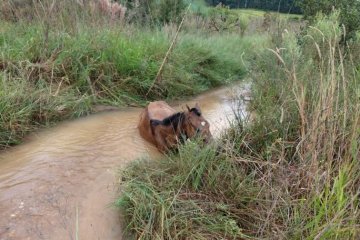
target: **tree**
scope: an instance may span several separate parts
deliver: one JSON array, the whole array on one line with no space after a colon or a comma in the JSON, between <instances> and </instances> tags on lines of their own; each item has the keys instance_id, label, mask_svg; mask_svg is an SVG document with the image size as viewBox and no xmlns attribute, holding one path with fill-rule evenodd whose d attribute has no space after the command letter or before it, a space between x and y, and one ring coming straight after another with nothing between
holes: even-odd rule
<instances>
[{"instance_id":1,"label":"tree","mask_svg":"<svg viewBox=\"0 0 360 240\"><path fill-rule=\"evenodd\" d=\"M232 8L252 8L265 10L276 11L284 12L289 13L301 13L301 11L299 7L295 5L295 0L265 0L267 1L261 0L206 0L208 4L213 5L213 6L217 5L221 2L223 4L228 6Z\"/></svg>"}]
</instances>

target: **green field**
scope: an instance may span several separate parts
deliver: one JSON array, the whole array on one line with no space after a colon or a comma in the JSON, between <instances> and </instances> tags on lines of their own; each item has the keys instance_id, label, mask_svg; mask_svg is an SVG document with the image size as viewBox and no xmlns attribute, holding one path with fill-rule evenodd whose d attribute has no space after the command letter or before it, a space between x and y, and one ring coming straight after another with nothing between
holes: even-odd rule
<instances>
[{"instance_id":1,"label":"green field","mask_svg":"<svg viewBox=\"0 0 360 240\"><path fill-rule=\"evenodd\" d=\"M263 10L249 9L234 9L231 11L233 11L240 15L240 16L243 15L251 17L263 17L266 12L262 11ZM268 13L280 16L280 18L285 19L301 19L302 17L302 15L296 14L291 14L272 12L268 12Z\"/></svg>"}]
</instances>

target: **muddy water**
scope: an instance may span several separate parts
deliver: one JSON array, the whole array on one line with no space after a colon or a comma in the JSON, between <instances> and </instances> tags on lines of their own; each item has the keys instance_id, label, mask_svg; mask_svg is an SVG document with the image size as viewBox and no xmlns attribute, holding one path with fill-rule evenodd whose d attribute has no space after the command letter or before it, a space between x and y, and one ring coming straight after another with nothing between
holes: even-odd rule
<instances>
[{"instance_id":1,"label":"muddy water","mask_svg":"<svg viewBox=\"0 0 360 240\"><path fill-rule=\"evenodd\" d=\"M133 160L147 156L154 157L161 156L154 147L140 138L136 126L141 109L127 109L98 114L79 120L64 123L57 127L41 133L34 134L29 142L0 155L0 239L77 239L125 239L122 235L122 228L119 214L111 205L116 196L117 188L117 170ZM219 89L200 96L187 103L199 102L204 115L209 121L211 125L211 130L215 136L223 129L227 127L228 121L233 117L232 110L234 105L233 96L247 92L243 88L237 87ZM178 103L174 106L180 110L183 105Z\"/></svg>"}]
</instances>

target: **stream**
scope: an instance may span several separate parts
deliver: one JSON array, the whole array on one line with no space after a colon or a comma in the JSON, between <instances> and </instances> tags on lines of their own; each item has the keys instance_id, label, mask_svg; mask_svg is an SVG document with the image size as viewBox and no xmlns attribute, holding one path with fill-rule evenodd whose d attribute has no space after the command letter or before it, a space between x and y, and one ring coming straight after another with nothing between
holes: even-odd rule
<instances>
[{"instance_id":1,"label":"stream","mask_svg":"<svg viewBox=\"0 0 360 240\"><path fill-rule=\"evenodd\" d=\"M118 195L119 185L118 181L120 169L130 162L145 157L157 158L162 156L155 147L145 141L140 137L136 126L142 109L138 108L128 108L119 110L103 112L72 121L64 122L55 127L32 134L26 142L0 154L0 240L19 239L124 239L120 213L112 204ZM186 102L172 104L177 110L185 109L185 103L191 106L196 102L200 104L204 117L209 121L212 134L216 137L220 132L228 127L229 123L234 117L233 111L234 107L239 107L238 96L248 94L247 86L236 85L221 88L207 92Z\"/></svg>"}]
</instances>

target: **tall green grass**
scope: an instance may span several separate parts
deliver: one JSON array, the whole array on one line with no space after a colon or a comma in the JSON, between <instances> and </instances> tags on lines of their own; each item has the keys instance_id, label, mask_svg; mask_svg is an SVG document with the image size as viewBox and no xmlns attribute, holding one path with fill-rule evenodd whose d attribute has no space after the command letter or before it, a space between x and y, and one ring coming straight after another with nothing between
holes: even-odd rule
<instances>
[{"instance_id":1,"label":"tall green grass","mask_svg":"<svg viewBox=\"0 0 360 240\"><path fill-rule=\"evenodd\" d=\"M250 111L253 113L251 122L238 121L226 131L215 147L211 146L201 149L193 141L181 146L178 155L171 155L155 161L140 161L131 165L122 172L121 195L117 203L124 213L129 231L138 239L245 239L249 238L264 239L357 239L360 235L360 206L359 202L360 186L360 100L359 63L352 55L357 43L347 48L340 44L342 33L336 13L328 17L321 17L314 26L308 27L303 35L299 36L285 30L275 42L277 47L258 49L257 56L253 61Z\"/></svg>"},{"instance_id":2,"label":"tall green grass","mask_svg":"<svg viewBox=\"0 0 360 240\"><path fill-rule=\"evenodd\" d=\"M19 79L13 78L11 74L2 74L0 78L0 148L5 148L11 145L19 144L23 136L42 126L50 125L56 122L67 119L79 117L84 115L90 113L92 100L89 95L81 95L74 89L65 88L61 89L54 85L50 85L43 81L40 81L34 84L20 78Z\"/></svg>"},{"instance_id":3,"label":"tall green grass","mask_svg":"<svg viewBox=\"0 0 360 240\"><path fill-rule=\"evenodd\" d=\"M218 155L214 149L210 147L200 150L196 144L189 143L180 149L178 155L155 161L146 161L134 163L122 174L124 191L117 203L124 211L129 230L141 239L232 239L246 236L251 233L245 230L256 218L255 212L251 210L250 200L256 198L257 191L256 184L251 176L246 176L245 171L238 169L237 163L224 154ZM237 214L242 221L235 218Z\"/></svg>"}]
</instances>

